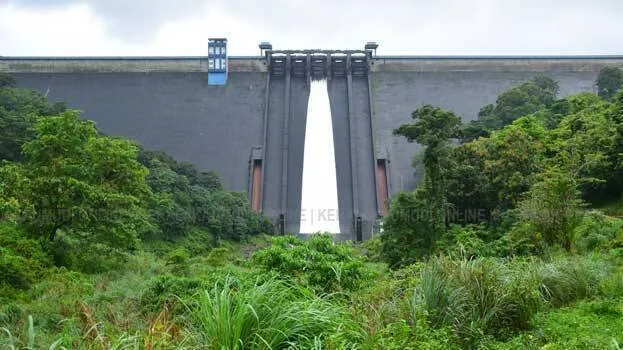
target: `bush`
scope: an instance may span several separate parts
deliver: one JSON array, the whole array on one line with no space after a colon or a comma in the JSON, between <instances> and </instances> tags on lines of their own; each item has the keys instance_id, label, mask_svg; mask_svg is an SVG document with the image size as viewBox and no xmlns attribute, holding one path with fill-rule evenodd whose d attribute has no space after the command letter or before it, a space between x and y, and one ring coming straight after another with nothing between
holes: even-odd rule
<instances>
[{"instance_id":1,"label":"bush","mask_svg":"<svg viewBox=\"0 0 623 350\"><path fill-rule=\"evenodd\" d=\"M412 193L400 193L392 199L388 216L384 219L383 226L384 231L381 237L381 249L383 259L393 268L411 264L429 255L434 251L436 242L439 237L433 221L431 209L433 205L429 199L425 190L419 189Z\"/></svg>"},{"instance_id":2,"label":"bush","mask_svg":"<svg viewBox=\"0 0 623 350\"><path fill-rule=\"evenodd\" d=\"M574 234L575 238L575 248L580 252L588 252L596 250L608 250L623 242L617 240L617 234L623 230L623 220L608 217L597 211L590 211L585 214L582 219Z\"/></svg>"},{"instance_id":3,"label":"bush","mask_svg":"<svg viewBox=\"0 0 623 350\"><path fill-rule=\"evenodd\" d=\"M160 232L157 232L157 237L168 240L173 240L179 237L185 236L190 229L193 219L186 209L177 204L172 197L172 196L166 193L159 193L153 196L150 206L150 212L152 219L159 229Z\"/></svg>"},{"instance_id":4,"label":"bush","mask_svg":"<svg viewBox=\"0 0 623 350\"><path fill-rule=\"evenodd\" d=\"M252 260L262 268L278 272L312 288L317 291L327 293L357 289L369 281L371 277L371 271L367 270L362 259L356 255L353 249L343 244L334 243L331 236L327 235L314 235L306 242L293 236L274 237L272 246L255 252Z\"/></svg>"},{"instance_id":5,"label":"bush","mask_svg":"<svg viewBox=\"0 0 623 350\"><path fill-rule=\"evenodd\" d=\"M551 246L557 244L567 250L571 249L574 231L581 221L581 215L579 209L583 204L579 197L580 193L577 187L576 180L562 170L552 169L542 174L541 180L533 185L526 198L520 204L520 216L533 228L534 232L541 233L545 242Z\"/></svg>"},{"instance_id":6,"label":"bush","mask_svg":"<svg viewBox=\"0 0 623 350\"><path fill-rule=\"evenodd\" d=\"M47 243L47 248L52 256L57 267L58 266L90 274L94 274L119 269L127 262L130 253L123 249L110 246L106 244L91 242L67 235L63 232L59 232L55 240Z\"/></svg>"},{"instance_id":7,"label":"bush","mask_svg":"<svg viewBox=\"0 0 623 350\"><path fill-rule=\"evenodd\" d=\"M509 255L539 255L549 251L549 248L544 240L543 235L539 232L535 231L533 226L526 222L520 221L513 225L509 232L504 238L506 241Z\"/></svg>"},{"instance_id":8,"label":"bush","mask_svg":"<svg viewBox=\"0 0 623 350\"><path fill-rule=\"evenodd\" d=\"M504 256L508 254L507 244L506 240L502 239L496 231L482 224L476 225L471 225L462 226L458 225L452 225L442 236L438 243L438 251L455 256L460 256L468 258L483 257Z\"/></svg>"},{"instance_id":9,"label":"bush","mask_svg":"<svg viewBox=\"0 0 623 350\"><path fill-rule=\"evenodd\" d=\"M51 261L49 257L43 250L39 242L26 237L24 233L16 227L11 225L0 225L0 298L4 296L11 297L15 290L27 290L31 285L45 274L51 265Z\"/></svg>"},{"instance_id":10,"label":"bush","mask_svg":"<svg viewBox=\"0 0 623 350\"><path fill-rule=\"evenodd\" d=\"M180 305L180 300L188 299L209 286L203 279L169 276L160 276L153 279L146 290L141 297L141 305L144 311L155 312L160 310L166 305L175 313L181 313L185 310Z\"/></svg>"},{"instance_id":11,"label":"bush","mask_svg":"<svg viewBox=\"0 0 623 350\"><path fill-rule=\"evenodd\" d=\"M211 250L208 254L206 261L209 265L214 266L224 266L228 261L229 250L226 248L222 247L218 247Z\"/></svg>"},{"instance_id":12,"label":"bush","mask_svg":"<svg viewBox=\"0 0 623 350\"><path fill-rule=\"evenodd\" d=\"M167 265L171 266L172 272L177 275L183 275L187 273L189 268L189 261L190 257L188 252L182 248L177 248L168 254L167 259Z\"/></svg>"}]
</instances>

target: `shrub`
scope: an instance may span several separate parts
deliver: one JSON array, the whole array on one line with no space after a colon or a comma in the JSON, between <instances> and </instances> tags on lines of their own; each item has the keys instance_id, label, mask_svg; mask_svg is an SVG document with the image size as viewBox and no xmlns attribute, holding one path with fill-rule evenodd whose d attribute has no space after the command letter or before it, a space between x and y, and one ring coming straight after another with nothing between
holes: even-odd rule
<instances>
[{"instance_id":1,"label":"shrub","mask_svg":"<svg viewBox=\"0 0 623 350\"><path fill-rule=\"evenodd\" d=\"M177 248L168 254L167 259L167 265L171 266L173 274L183 275L188 272L189 264L189 258L190 260L189 253L183 248Z\"/></svg>"},{"instance_id":2,"label":"shrub","mask_svg":"<svg viewBox=\"0 0 623 350\"><path fill-rule=\"evenodd\" d=\"M580 224L576 229L574 234L575 238L575 248L581 252L587 252L600 249L612 249L617 243L617 233L623 231L623 220L608 217L597 211L590 211L583 216Z\"/></svg>"},{"instance_id":3,"label":"shrub","mask_svg":"<svg viewBox=\"0 0 623 350\"><path fill-rule=\"evenodd\" d=\"M24 233L16 227L12 225L0 225L0 297L4 296L9 297L13 294L14 290L25 290L29 288L33 282L42 277L51 265L51 260L43 250L39 242L26 237Z\"/></svg>"},{"instance_id":4,"label":"shrub","mask_svg":"<svg viewBox=\"0 0 623 350\"><path fill-rule=\"evenodd\" d=\"M127 262L130 253L123 249L114 247L101 243L91 242L65 234L64 232L59 232L55 240L47 244L48 249L54 260L54 262L57 266L92 274L119 269Z\"/></svg>"},{"instance_id":5,"label":"shrub","mask_svg":"<svg viewBox=\"0 0 623 350\"><path fill-rule=\"evenodd\" d=\"M359 247L359 248L363 255L367 257L368 261L373 262L382 262L383 258L381 250L382 248L382 242L380 236L376 236L363 242Z\"/></svg>"},{"instance_id":6,"label":"shrub","mask_svg":"<svg viewBox=\"0 0 623 350\"><path fill-rule=\"evenodd\" d=\"M434 251L439 232L435 229L431 209L432 205L425 190L419 189L412 193L401 192L392 199L388 216L384 219L383 226L384 231L381 237L381 250L383 259L393 268L411 264L429 255Z\"/></svg>"},{"instance_id":7,"label":"shrub","mask_svg":"<svg viewBox=\"0 0 623 350\"><path fill-rule=\"evenodd\" d=\"M542 254L549 250L549 248L544 240L543 235L539 232L535 231L533 226L526 222L520 221L513 225L509 232L504 238L506 241L509 255L537 255Z\"/></svg>"},{"instance_id":8,"label":"shrub","mask_svg":"<svg viewBox=\"0 0 623 350\"><path fill-rule=\"evenodd\" d=\"M520 215L526 222L530 224L534 231L541 233L546 243L550 245L558 244L567 250L571 249L574 231L579 224L581 217L579 209L583 203L579 198L580 193L577 187L576 180L562 170L552 169L542 174L541 180L533 185L524 201L520 203Z\"/></svg>"},{"instance_id":9,"label":"shrub","mask_svg":"<svg viewBox=\"0 0 623 350\"><path fill-rule=\"evenodd\" d=\"M154 278L150 283L147 289L141 297L141 305L144 310L150 312L155 312L160 310L167 304L173 312L180 313L184 310L180 306L179 300L187 299L193 296L208 286L204 280L196 278L179 277L166 275Z\"/></svg>"},{"instance_id":10,"label":"shrub","mask_svg":"<svg viewBox=\"0 0 623 350\"><path fill-rule=\"evenodd\" d=\"M452 225L441 237L438 243L438 248L439 250L448 254L455 254L459 253L469 258L480 256L488 256L492 254L485 241L481 238L482 234L482 227L475 225L460 226L458 225Z\"/></svg>"},{"instance_id":11,"label":"shrub","mask_svg":"<svg viewBox=\"0 0 623 350\"><path fill-rule=\"evenodd\" d=\"M528 329L534 315L539 311L551 307L559 307L603 293L604 283L613 283L615 276L602 259L559 258L548 263L538 259L518 259L507 261L491 258L481 258L470 260L457 260L446 257L435 257L425 264L421 274L420 283L415 290L414 299L415 308L422 310L433 326L438 327L451 326L460 344L472 348L482 341L492 336L499 339L505 339L519 331Z\"/></svg>"},{"instance_id":12,"label":"shrub","mask_svg":"<svg viewBox=\"0 0 623 350\"><path fill-rule=\"evenodd\" d=\"M163 239L172 240L179 237L185 236L190 229L193 219L186 209L176 203L170 194L166 193L159 193L153 196L150 206L150 212L152 219L157 226L159 230L156 234Z\"/></svg>"},{"instance_id":13,"label":"shrub","mask_svg":"<svg viewBox=\"0 0 623 350\"><path fill-rule=\"evenodd\" d=\"M299 281L299 282L309 286L317 291L326 293L356 289L368 282L372 273L365 268L363 260L357 256L353 249L343 244L333 243L331 235L315 235L306 242L293 236L275 237L271 246L256 252L253 256L253 261L266 270L272 270Z\"/></svg>"},{"instance_id":14,"label":"shrub","mask_svg":"<svg viewBox=\"0 0 623 350\"><path fill-rule=\"evenodd\" d=\"M218 247L211 250L208 254L206 261L209 265L214 266L221 266L225 265L228 261L229 250L226 248L222 247Z\"/></svg>"}]
</instances>

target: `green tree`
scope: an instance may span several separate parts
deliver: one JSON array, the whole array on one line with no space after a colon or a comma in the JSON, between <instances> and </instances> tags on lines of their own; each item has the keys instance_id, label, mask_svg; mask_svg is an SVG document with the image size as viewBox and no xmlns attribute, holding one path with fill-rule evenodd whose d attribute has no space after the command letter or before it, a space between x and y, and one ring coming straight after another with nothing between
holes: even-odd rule
<instances>
[{"instance_id":1,"label":"green tree","mask_svg":"<svg viewBox=\"0 0 623 350\"><path fill-rule=\"evenodd\" d=\"M39 118L35 127L36 137L24 145L23 150L26 162L21 168L28 184L19 195L21 202L31 204L35 214L24 223L33 236L46 238L53 243L60 234L82 244L102 244L109 247L127 249L135 248L138 233L148 226L147 216L141 205L141 199L150 194L145 181L147 170L136 161L137 148L131 141L99 136L92 122L80 120L77 112L67 111L57 117Z\"/></svg>"},{"instance_id":2,"label":"green tree","mask_svg":"<svg viewBox=\"0 0 623 350\"><path fill-rule=\"evenodd\" d=\"M575 228L581 223L581 215L580 208L583 204L577 186L577 182L572 174L561 169L553 168L541 174L539 181L535 183L526 197L520 204L520 214L523 219L532 226L533 231L542 235L545 242L551 245L558 244L567 250L571 250Z\"/></svg>"},{"instance_id":3,"label":"green tree","mask_svg":"<svg viewBox=\"0 0 623 350\"><path fill-rule=\"evenodd\" d=\"M612 188L611 184L617 181L617 160L616 141L618 132L616 122L610 117L612 105L592 94L584 93L567 98L570 107L569 112L560 122L558 127L548 134L551 158L547 161L550 167L558 167L570 173L587 199L612 196L608 193Z\"/></svg>"},{"instance_id":4,"label":"green tree","mask_svg":"<svg viewBox=\"0 0 623 350\"><path fill-rule=\"evenodd\" d=\"M525 192L529 190L534 182L534 176L541 171L546 154L547 130L541 121L535 116L527 116L515 120L512 124L493 132L487 137L482 137L474 141L462 144L452 150L451 160L447 163L449 167L444 171L447 179L447 197L450 204L458 210L463 211L468 209L483 210L489 214L489 219L497 217L501 213L506 210L515 208Z\"/></svg>"},{"instance_id":5,"label":"green tree","mask_svg":"<svg viewBox=\"0 0 623 350\"><path fill-rule=\"evenodd\" d=\"M450 111L429 105L425 105L415 110L412 114L414 122L401 125L398 129L394 130L394 134L406 137L409 142L415 141L426 147L423 156L423 162L425 170L424 187L432 198L431 215L433 219L433 229L439 233L443 230L445 223L445 185L443 169L449 158L449 138L457 138L460 124L460 118Z\"/></svg>"},{"instance_id":6,"label":"green tree","mask_svg":"<svg viewBox=\"0 0 623 350\"><path fill-rule=\"evenodd\" d=\"M23 196L29 185L29 180L25 176L23 167L15 163L4 162L0 168L0 221L16 223L32 215L32 207Z\"/></svg>"},{"instance_id":7,"label":"green tree","mask_svg":"<svg viewBox=\"0 0 623 350\"><path fill-rule=\"evenodd\" d=\"M598 76L596 80L596 84L598 89L598 96L602 98L607 100L611 100L620 89L623 85L623 70L617 67L603 67L600 71Z\"/></svg>"},{"instance_id":8,"label":"green tree","mask_svg":"<svg viewBox=\"0 0 623 350\"><path fill-rule=\"evenodd\" d=\"M384 232L381 236L381 257L393 268L411 264L431 254L435 248L435 244L440 235L433 225L434 220L431 216L431 207L436 204L431 202L431 198L422 187L413 192L401 192L392 198L388 214L383 221Z\"/></svg>"},{"instance_id":9,"label":"green tree","mask_svg":"<svg viewBox=\"0 0 623 350\"><path fill-rule=\"evenodd\" d=\"M463 142L473 140L479 137L488 135L491 131L499 129L510 124L519 117L529 115L554 104L559 90L558 83L550 78L542 76L538 76L531 80L511 88L498 96L495 104L485 105L480 111L478 115L478 119L464 125L462 130Z\"/></svg>"},{"instance_id":10,"label":"green tree","mask_svg":"<svg viewBox=\"0 0 623 350\"><path fill-rule=\"evenodd\" d=\"M16 86L16 82L14 78L8 74L0 73L0 88L9 88L14 87Z\"/></svg>"},{"instance_id":11,"label":"green tree","mask_svg":"<svg viewBox=\"0 0 623 350\"><path fill-rule=\"evenodd\" d=\"M610 155L610 160L613 165L613 168L609 182L610 192L616 194L623 199L623 90L617 93L613 107L607 114L608 119L612 122L615 130L614 141L614 146Z\"/></svg>"},{"instance_id":12,"label":"green tree","mask_svg":"<svg viewBox=\"0 0 623 350\"><path fill-rule=\"evenodd\" d=\"M401 125L398 129L394 130L394 134L406 137L409 142L415 141L426 147L423 156L423 162L425 171L422 189L412 198L405 197L403 201L399 201L395 208L390 205L390 215L384 224L386 248L390 246L389 242L405 240L404 238L395 236L414 235L421 235L421 238L412 238L406 239L414 245L405 248L422 252L422 256L428 253L434 248L434 243L445 229L446 200L445 195L445 175L443 169L448 167L444 165L449 159L449 140L458 136L460 118L450 111L428 105L425 105L415 110L412 114L414 122ZM406 227L414 220L420 221L409 216L413 214L407 214L406 220L402 218L405 214L405 210L418 209L425 220L418 223L419 230L410 229Z\"/></svg>"},{"instance_id":13,"label":"green tree","mask_svg":"<svg viewBox=\"0 0 623 350\"><path fill-rule=\"evenodd\" d=\"M189 212L183 207L177 203L171 194L164 192L154 194L150 201L150 212L153 220L160 230L158 233L157 237L162 239L171 240L185 236L190 229L193 222L193 218Z\"/></svg>"},{"instance_id":14,"label":"green tree","mask_svg":"<svg viewBox=\"0 0 623 350\"><path fill-rule=\"evenodd\" d=\"M21 148L23 144L34 137L33 126L38 116L46 116L57 115L66 109L64 103L51 104L40 93L30 90L10 87L13 85L8 85L3 88L0 86L0 160L18 160L22 159Z\"/></svg>"}]
</instances>

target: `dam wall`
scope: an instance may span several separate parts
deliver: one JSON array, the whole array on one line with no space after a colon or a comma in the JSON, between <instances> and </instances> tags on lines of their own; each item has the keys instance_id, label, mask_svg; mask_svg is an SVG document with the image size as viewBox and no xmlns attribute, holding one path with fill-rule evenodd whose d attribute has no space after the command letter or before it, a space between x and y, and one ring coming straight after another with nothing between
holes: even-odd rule
<instances>
[{"instance_id":1,"label":"dam wall","mask_svg":"<svg viewBox=\"0 0 623 350\"><path fill-rule=\"evenodd\" d=\"M8 73L15 77L19 86L39 90L53 101L66 101L70 107L84 111L84 117L95 121L104 133L133 138L151 149L164 150L179 160L194 163L199 169L216 171L228 189L247 193L253 205L273 219L280 233L298 233L299 228L305 129L310 79L327 79L333 126L341 233L338 239L367 239L377 230L378 219L386 213L386 200L398 191L415 189L422 171L412 167L412 158L421 150L418 145L392 135L392 130L411 119L411 112L423 104L431 104L452 110L466 121L475 119L481 106L494 102L498 94L512 86L540 75L550 76L560 84L560 96L596 90L595 81L601 68L608 66L623 67L623 57L603 56L531 57L421 57L377 56L351 60L350 56L330 56L321 60L307 53L307 56L261 57L229 57L228 83L222 86L207 85L207 57L0 57L0 73Z\"/></svg>"}]
</instances>

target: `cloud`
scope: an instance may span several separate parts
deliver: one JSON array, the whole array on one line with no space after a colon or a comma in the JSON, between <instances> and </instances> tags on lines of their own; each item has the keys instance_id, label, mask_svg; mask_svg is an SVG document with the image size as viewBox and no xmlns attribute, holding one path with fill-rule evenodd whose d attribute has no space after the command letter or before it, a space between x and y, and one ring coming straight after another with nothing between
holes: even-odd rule
<instances>
[{"instance_id":1,"label":"cloud","mask_svg":"<svg viewBox=\"0 0 623 350\"><path fill-rule=\"evenodd\" d=\"M43 13L56 13L58 21L62 21L60 13L71 14L71 9L80 8L89 13L91 24L85 22L80 31L98 31L99 47L120 50L108 54L124 54L130 52L169 54L204 54L206 38L213 36L228 36L232 54L245 55L255 54L258 41L270 40L276 48L359 48L368 40L380 41L380 54L605 54L623 53L623 32L618 28L623 19L623 3L619 0L470 0L389 0L373 2L350 0L267 0L263 1L237 0L132 0L62 0L58 1L28 0L0 0L0 19L3 12L21 13L26 21L29 13L50 26L57 25L37 15ZM44 45L43 38L54 42L71 41L73 36L54 38L43 34L42 38L28 44ZM10 33L32 31L22 25L16 24L8 29Z\"/></svg>"},{"instance_id":2,"label":"cloud","mask_svg":"<svg viewBox=\"0 0 623 350\"><path fill-rule=\"evenodd\" d=\"M203 13L207 1L195 0L128 0L61 0L57 1L35 0L15 0L8 3L34 9L58 9L74 5L88 5L96 16L103 20L106 28L111 34L124 40L133 42L148 40L152 40L160 27L170 21L174 21L183 18L190 18L199 13Z\"/></svg>"}]
</instances>

